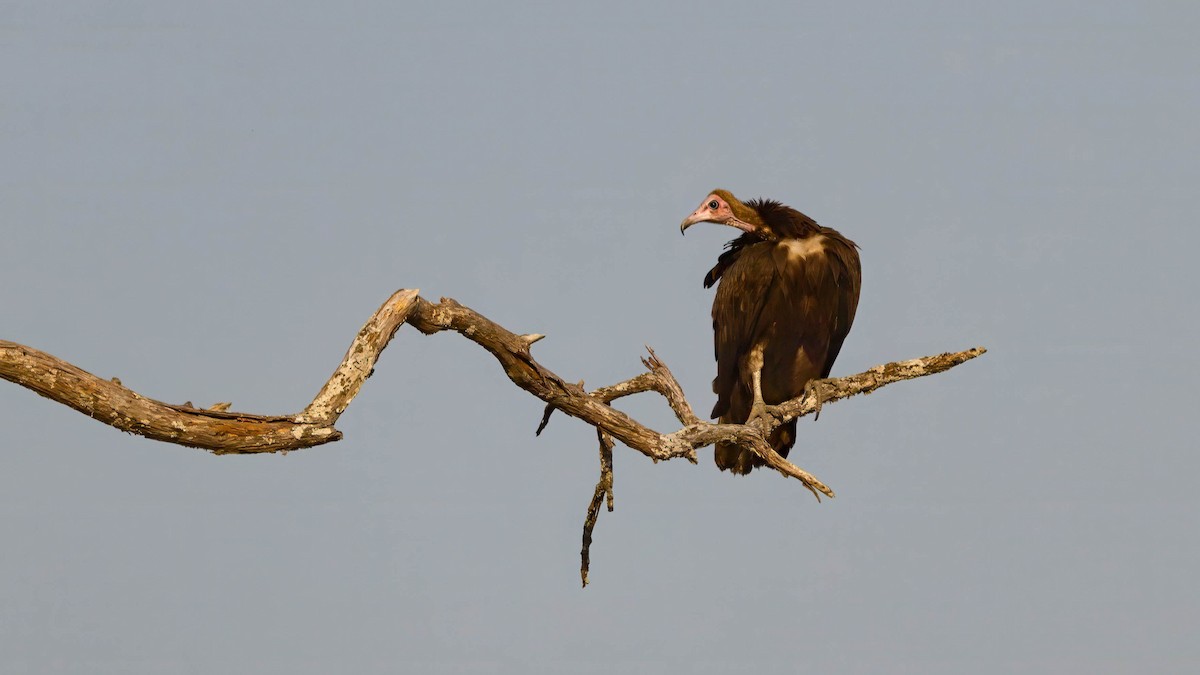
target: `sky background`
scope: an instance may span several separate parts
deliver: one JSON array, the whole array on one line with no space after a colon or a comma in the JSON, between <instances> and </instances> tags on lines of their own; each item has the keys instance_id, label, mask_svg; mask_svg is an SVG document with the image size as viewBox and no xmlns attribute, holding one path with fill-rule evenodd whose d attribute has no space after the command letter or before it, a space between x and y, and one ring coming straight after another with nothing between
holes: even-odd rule
<instances>
[{"instance_id":1,"label":"sky background","mask_svg":"<svg viewBox=\"0 0 1200 675\"><path fill-rule=\"evenodd\" d=\"M741 479L716 471L710 456L656 465L621 445L615 450L616 512L601 514L592 551L591 586L578 588L580 529L598 472L594 432L564 415L535 439L542 403L510 384L489 354L458 336L402 329L339 424L344 441L283 456L221 457L123 434L6 382L0 386L0 671L19 673L797 673L1179 673L1200 668L1200 498L1195 489L1198 332L1195 207L1200 174L1200 6L1193 3L618 3L0 2L0 337L39 348L153 398L274 415L302 410L337 364L358 327L398 287L454 298L514 331L546 333L534 355L566 379L598 387L636 375L647 343L672 367L699 412L712 406L711 294L700 282L733 230L703 224L680 238L677 225L713 187L785 201L860 243L865 277L857 319L833 372L846 376L883 362L984 345L990 353L953 371L827 407L818 422L803 420L792 458L839 493L820 505L797 483L763 471ZM662 399L647 395L618 405L662 432L677 427Z\"/></svg>"}]
</instances>

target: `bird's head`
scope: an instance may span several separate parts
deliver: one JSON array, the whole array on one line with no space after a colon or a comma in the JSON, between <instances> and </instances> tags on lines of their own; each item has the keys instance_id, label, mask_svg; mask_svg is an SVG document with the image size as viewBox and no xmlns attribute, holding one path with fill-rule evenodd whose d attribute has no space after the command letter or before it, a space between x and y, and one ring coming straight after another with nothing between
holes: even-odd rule
<instances>
[{"instance_id":1,"label":"bird's head","mask_svg":"<svg viewBox=\"0 0 1200 675\"><path fill-rule=\"evenodd\" d=\"M712 191L697 209L680 224L681 234L691 225L701 222L711 222L731 226L749 233L759 232L764 226L763 222L757 211L738 200L733 194L726 190L718 189Z\"/></svg>"}]
</instances>

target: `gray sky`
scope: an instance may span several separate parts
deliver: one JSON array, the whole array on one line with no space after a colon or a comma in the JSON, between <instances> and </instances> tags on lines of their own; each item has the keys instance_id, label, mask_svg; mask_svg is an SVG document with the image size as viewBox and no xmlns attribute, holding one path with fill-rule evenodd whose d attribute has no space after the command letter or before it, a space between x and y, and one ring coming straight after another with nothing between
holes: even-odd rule
<instances>
[{"instance_id":1,"label":"gray sky","mask_svg":"<svg viewBox=\"0 0 1200 675\"><path fill-rule=\"evenodd\" d=\"M343 442L284 456L221 457L125 435L8 383L0 384L0 671L36 673L608 673L612 672L1063 673L1181 672L1200 667L1198 456L1190 428L1198 397L1195 195L1200 178L1200 9L1190 3L739 3L509 3L406 6L395 3L0 3L0 337L40 348L152 397L266 413L296 412L315 394L364 320L397 287L455 298L515 331L547 333L535 355L565 378L599 386L637 374L644 343L657 348L701 411L712 405L711 295L699 282L733 231L708 225L678 236L678 224L713 187L783 200L861 244L865 279L857 321L833 373L846 375L882 362L985 344L991 353L952 372L828 407L819 422L803 421L793 459L834 487L839 498L819 505L796 482L761 472L744 479L680 462L655 465L622 446L616 450L616 512L600 517L589 589L578 588L579 527L598 472L593 431L563 416L534 439L541 403L511 385L489 355L458 336L402 331L341 423ZM663 402L650 396L621 406L662 431L674 426Z\"/></svg>"}]
</instances>

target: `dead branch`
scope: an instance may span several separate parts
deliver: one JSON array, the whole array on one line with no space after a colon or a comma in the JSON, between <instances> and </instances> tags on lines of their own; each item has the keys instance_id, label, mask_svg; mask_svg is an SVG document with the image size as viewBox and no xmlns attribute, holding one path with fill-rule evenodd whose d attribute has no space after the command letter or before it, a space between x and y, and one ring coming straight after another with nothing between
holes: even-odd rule
<instances>
[{"instance_id":1,"label":"dead branch","mask_svg":"<svg viewBox=\"0 0 1200 675\"><path fill-rule=\"evenodd\" d=\"M219 403L206 410L195 408L190 404L173 405L145 397L123 386L117 378L108 381L41 351L12 342L0 341L0 376L116 428L152 439L211 450L216 454L240 454L288 451L340 440L343 434L332 426L361 387L383 348L408 315L418 297L416 290L400 290L387 300L359 332L339 367L306 410L294 415L272 416L227 411L230 403Z\"/></svg>"},{"instance_id":2,"label":"dead branch","mask_svg":"<svg viewBox=\"0 0 1200 675\"><path fill-rule=\"evenodd\" d=\"M559 410L596 428L600 444L601 474L585 521L581 572L586 586L589 544L603 498L612 510L612 450L614 439L656 461L682 457L696 463L696 449L727 440L751 449L780 474L797 479L815 495L835 496L827 485L777 454L765 440L774 428L793 418L820 412L821 405L875 390L892 383L942 372L987 352L980 348L881 365L855 375L812 382L803 395L772 408L771 414L751 425L709 423L698 418L669 368L650 350L643 362L648 371L623 382L587 392L581 383L572 384L535 361L529 348L544 336L534 333L516 334L449 298L434 304L420 297L417 290L401 290L392 295L359 331L338 368L304 411L291 415L270 416L228 411L229 403L219 403L206 410L188 404L174 405L144 397L123 386L117 378L105 380L43 352L12 342L0 341L0 376L121 430L156 440L207 449L218 455L289 451L341 440L342 434L333 426L360 389L401 324L408 323L425 334L454 330L492 353L513 383L547 403L539 432L544 428L553 410ZM663 396L683 427L673 432L660 434L609 405L617 398L652 390Z\"/></svg>"},{"instance_id":3,"label":"dead branch","mask_svg":"<svg viewBox=\"0 0 1200 675\"><path fill-rule=\"evenodd\" d=\"M588 508L583 529L581 556L581 572L582 586L586 587L588 583L588 573L590 565L590 546L592 542L592 533L598 518L602 502L607 501L607 511L612 512L614 508L613 485L612 451L614 443L611 437L604 431L597 429L597 436L599 441L601 474Z\"/></svg>"},{"instance_id":4,"label":"dead branch","mask_svg":"<svg viewBox=\"0 0 1200 675\"><path fill-rule=\"evenodd\" d=\"M372 374L378 357L408 316L418 298L418 290L400 290L393 294L367 322L354 339L342 362L308 407L296 417L297 421L323 424L331 427L357 394L364 382Z\"/></svg>"}]
</instances>

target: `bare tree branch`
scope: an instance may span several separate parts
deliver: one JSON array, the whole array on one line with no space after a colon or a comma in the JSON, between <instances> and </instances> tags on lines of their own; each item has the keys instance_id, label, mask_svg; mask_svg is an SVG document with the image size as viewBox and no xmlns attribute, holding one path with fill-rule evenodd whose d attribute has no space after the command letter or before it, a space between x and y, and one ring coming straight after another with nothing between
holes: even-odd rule
<instances>
[{"instance_id":1,"label":"bare tree branch","mask_svg":"<svg viewBox=\"0 0 1200 675\"><path fill-rule=\"evenodd\" d=\"M612 451L614 443L611 437L604 431L597 429L597 436L599 441L601 474L588 508L583 529L581 556L581 572L582 586L586 587L588 583L588 573L590 565L590 548L592 541L592 534L599 515L601 503L607 500L607 511L612 512L614 508L613 485Z\"/></svg>"},{"instance_id":2,"label":"bare tree branch","mask_svg":"<svg viewBox=\"0 0 1200 675\"><path fill-rule=\"evenodd\" d=\"M372 373L378 357L408 316L418 297L418 290L400 290L393 294L369 320L359 332L340 365L307 408L295 418L299 421L317 423L332 426L357 394L365 381Z\"/></svg>"},{"instance_id":3,"label":"bare tree branch","mask_svg":"<svg viewBox=\"0 0 1200 675\"><path fill-rule=\"evenodd\" d=\"M682 425L695 425L704 423L696 416L686 398L679 383L671 372L650 347L646 346L650 358L642 358L642 363L655 377L655 390L666 398L669 405Z\"/></svg>"},{"instance_id":4,"label":"bare tree branch","mask_svg":"<svg viewBox=\"0 0 1200 675\"><path fill-rule=\"evenodd\" d=\"M697 449L725 440L752 450L781 475L797 479L817 497L835 493L817 478L783 458L765 441L773 429L791 419L819 412L823 404L874 391L891 383L942 372L987 352L983 347L881 365L852 376L814 381L801 396L770 408L770 414L750 424L715 424L699 419L670 370L650 348L642 363L648 371L620 383L586 392L582 383L571 384L534 360L529 348L544 336L534 333L516 334L449 298L434 304L420 297L417 290L401 290L392 295L359 331L340 365L305 410L293 415L271 416L227 411L229 403L219 403L204 411L187 403L175 406L142 396L123 386L117 378L105 380L43 352L12 342L0 341L0 376L121 430L156 440L208 449L219 455L288 451L339 440L343 435L333 426L371 374L380 355L403 322L426 334L453 330L492 353L513 383L547 403L539 434L556 408L594 427L600 443L601 475L585 518L581 571L586 586L591 536L603 499L612 510L612 450L614 439L656 461L683 457L695 464ZM650 429L609 404L616 399L651 390L663 396L683 427L668 434Z\"/></svg>"},{"instance_id":5,"label":"bare tree branch","mask_svg":"<svg viewBox=\"0 0 1200 675\"><path fill-rule=\"evenodd\" d=\"M105 380L41 351L11 342L0 341L0 377L26 387L41 395L73 408L92 418L121 430L156 440L208 449L217 454L272 452L293 450L339 440L342 434L330 426L297 422L292 417L259 415L193 408L191 404L173 405L142 396L115 381Z\"/></svg>"},{"instance_id":6,"label":"bare tree branch","mask_svg":"<svg viewBox=\"0 0 1200 675\"><path fill-rule=\"evenodd\" d=\"M642 363L649 371L617 384L599 388L591 392L591 396L605 403L630 395L651 391L655 391L663 395L681 423L686 425L702 423L692 410L683 393L681 387L671 372L658 358L651 347L646 347L650 358L642 358ZM547 404L541 421L534 435L540 435L547 425L554 408L553 404Z\"/></svg>"},{"instance_id":7,"label":"bare tree branch","mask_svg":"<svg viewBox=\"0 0 1200 675\"><path fill-rule=\"evenodd\" d=\"M0 341L0 378L14 382L116 428L152 439L211 450L216 454L238 454L289 451L339 440L343 435L332 426L368 377L379 354L405 319L418 297L416 290L400 290L388 299L359 332L338 369L303 413L289 416L270 416L227 411L229 403L219 403L206 410L194 408L191 404L175 405L144 397L123 386L119 379L105 380L44 352L12 342Z\"/></svg>"}]
</instances>

